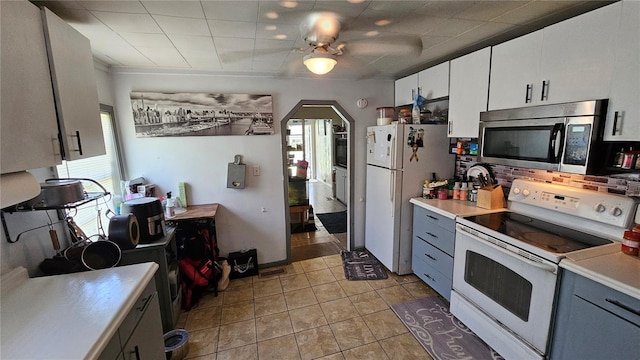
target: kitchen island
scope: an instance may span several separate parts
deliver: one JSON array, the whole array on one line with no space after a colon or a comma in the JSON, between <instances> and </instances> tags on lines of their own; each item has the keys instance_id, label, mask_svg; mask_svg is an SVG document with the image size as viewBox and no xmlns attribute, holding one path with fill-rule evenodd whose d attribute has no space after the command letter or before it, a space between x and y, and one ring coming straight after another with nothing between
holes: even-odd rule
<instances>
[{"instance_id":1,"label":"kitchen island","mask_svg":"<svg viewBox=\"0 0 640 360\"><path fill-rule=\"evenodd\" d=\"M146 351L149 347L135 345L135 352L158 355L158 349L164 350L161 326L155 291L152 280L158 267L154 262L63 275L29 278L25 268L16 268L2 277L1 310L1 342L0 359L114 359L133 339L138 340L141 334L153 350ZM154 305L159 315L145 320L145 315L153 315ZM140 334L139 328L145 333Z\"/></svg>"}]
</instances>

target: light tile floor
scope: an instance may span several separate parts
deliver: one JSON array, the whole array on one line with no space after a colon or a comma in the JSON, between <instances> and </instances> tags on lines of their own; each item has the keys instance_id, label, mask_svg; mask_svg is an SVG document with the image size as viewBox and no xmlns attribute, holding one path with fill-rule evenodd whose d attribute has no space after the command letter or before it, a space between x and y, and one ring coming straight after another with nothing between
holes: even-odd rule
<instances>
[{"instance_id":1,"label":"light tile floor","mask_svg":"<svg viewBox=\"0 0 640 360\"><path fill-rule=\"evenodd\" d=\"M301 261L283 267L285 274L231 280L229 287L216 297L208 292L191 311L181 313L177 327L186 329L189 333L189 352L186 359L213 360L232 360L345 359L432 359L392 311L390 305L437 294L414 275L399 276L390 273L388 279L371 281L346 281L339 254Z\"/></svg>"}]
</instances>

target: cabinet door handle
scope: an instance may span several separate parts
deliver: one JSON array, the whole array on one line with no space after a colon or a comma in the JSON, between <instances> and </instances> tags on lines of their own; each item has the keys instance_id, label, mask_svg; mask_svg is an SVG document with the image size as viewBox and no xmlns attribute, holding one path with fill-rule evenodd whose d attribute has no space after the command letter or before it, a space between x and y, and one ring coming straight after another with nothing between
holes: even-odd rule
<instances>
[{"instance_id":1,"label":"cabinet door handle","mask_svg":"<svg viewBox=\"0 0 640 360\"><path fill-rule=\"evenodd\" d=\"M77 131L74 133L76 134L71 136L73 137L75 136L77 139L78 150L74 150L72 151L76 151L81 155L83 155L83 152L81 143L81 139L79 131Z\"/></svg>"},{"instance_id":2,"label":"cabinet door handle","mask_svg":"<svg viewBox=\"0 0 640 360\"><path fill-rule=\"evenodd\" d=\"M418 87L417 92L417 94L421 96L421 87Z\"/></svg>"},{"instance_id":3,"label":"cabinet door handle","mask_svg":"<svg viewBox=\"0 0 640 360\"><path fill-rule=\"evenodd\" d=\"M429 232L425 232L426 234L434 238L438 238L438 236L433 234Z\"/></svg>"},{"instance_id":4,"label":"cabinet door handle","mask_svg":"<svg viewBox=\"0 0 640 360\"><path fill-rule=\"evenodd\" d=\"M139 351L139 347L136 345L134 348L134 349L136 360L141 360Z\"/></svg>"},{"instance_id":5,"label":"cabinet door handle","mask_svg":"<svg viewBox=\"0 0 640 360\"><path fill-rule=\"evenodd\" d=\"M613 123L612 136L615 136L617 131L617 127L618 117L619 114L617 110L615 113L614 111L614 118Z\"/></svg>"},{"instance_id":6,"label":"cabinet door handle","mask_svg":"<svg viewBox=\"0 0 640 360\"><path fill-rule=\"evenodd\" d=\"M427 253L423 254L430 259L434 261L437 261L437 259L431 255Z\"/></svg>"},{"instance_id":7,"label":"cabinet door handle","mask_svg":"<svg viewBox=\"0 0 640 360\"><path fill-rule=\"evenodd\" d=\"M624 304L615 299L605 298L605 301L610 303L625 310L634 314L640 316L640 310L635 309L630 306Z\"/></svg>"},{"instance_id":8,"label":"cabinet door handle","mask_svg":"<svg viewBox=\"0 0 640 360\"><path fill-rule=\"evenodd\" d=\"M542 85L541 97L541 101L548 100L548 96L549 86L550 81L546 80L543 80Z\"/></svg>"},{"instance_id":9,"label":"cabinet door handle","mask_svg":"<svg viewBox=\"0 0 640 360\"><path fill-rule=\"evenodd\" d=\"M531 103L532 101L532 94L533 84L527 84L526 87L525 99L525 103Z\"/></svg>"},{"instance_id":10,"label":"cabinet door handle","mask_svg":"<svg viewBox=\"0 0 640 360\"><path fill-rule=\"evenodd\" d=\"M452 130L451 129L452 122L450 120L448 123L448 134L451 134Z\"/></svg>"},{"instance_id":11,"label":"cabinet door handle","mask_svg":"<svg viewBox=\"0 0 640 360\"><path fill-rule=\"evenodd\" d=\"M428 217L434 220L440 220L438 218L431 215L425 215Z\"/></svg>"},{"instance_id":12,"label":"cabinet door handle","mask_svg":"<svg viewBox=\"0 0 640 360\"><path fill-rule=\"evenodd\" d=\"M149 296L144 299L143 298L142 304L138 307L135 309L143 313L153 296L153 294L150 294Z\"/></svg>"},{"instance_id":13,"label":"cabinet door handle","mask_svg":"<svg viewBox=\"0 0 640 360\"><path fill-rule=\"evenodd\" d=\"M434 278L429 275L425 273L422 274L429 279L434 282L436 281L435 278Z\"/></svg>"},{"instance_id":14,"label":"cabinet door handle","mask_svg":"<svg viewBox=\"0 0 640 360\"><path fill-rule=\"evenodd\" d=\"M415 89L412 88L411 92L412 96L411 94L412 103L415 98L416 94L416 93Z\"/></svg>"}]
</instances>

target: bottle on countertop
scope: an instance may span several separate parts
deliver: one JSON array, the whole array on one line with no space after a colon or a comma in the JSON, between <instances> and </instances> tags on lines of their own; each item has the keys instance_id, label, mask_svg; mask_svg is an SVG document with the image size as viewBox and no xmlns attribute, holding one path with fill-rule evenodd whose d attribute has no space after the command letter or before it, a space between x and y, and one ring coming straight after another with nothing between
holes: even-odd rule
<instances>
[{"instance_id":1,"label":"bottle on countertop","mask_svg":"<svg viewBox=\"0 0 640 360\"><path fill-rule=\"evenodd\" d=\"M453 188L453 193L452 198L455 200L460 199L460 191L461 185L460 187L460 182L456 181Z\"/></svg>"},{"instance_id":2,"label":"bottle on countertop","mask_svg":"<svg viewBox=\"0 0 640 360\"><path fill-rule=\"evenodd\" d=\"M615 167L621 167L623 162L624 154L624 148L621 148L620 151L616 152L613 163L614 168Z\"/></svg>"},{"instance_id":3,"label":"bottle on countertop","mask_svg":"<svg viewBox=\"0 0 640 360\"><path fill-rule=\"evenodd\" d=\"M174 199L171 198L172 194L173 193L169 192L165 195L167 195L165 211L165 218L170 218L174 216L175 216L175 203Z\"/></svg>"},{"instance_id":4,"label":"bottle on countertop","mask_svg":"<svg viewBox=\"0 0 640 360\"><path fill-rule=\"evenodd\" d=\"M460 200L467 200L468 196L468 187L467 182L462 182L461 185L459 197Z\"/></svg>"}]
</instances>

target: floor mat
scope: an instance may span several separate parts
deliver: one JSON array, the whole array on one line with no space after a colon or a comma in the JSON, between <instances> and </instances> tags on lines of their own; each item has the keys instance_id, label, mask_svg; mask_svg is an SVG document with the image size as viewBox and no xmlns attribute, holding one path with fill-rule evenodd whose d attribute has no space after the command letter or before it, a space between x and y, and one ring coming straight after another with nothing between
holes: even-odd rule
<instances>
[{"instance_id":1,"label":"floor mat","mask_svg":"<svg viewBox=\"0 0 640 360\"><path fill-rule=\"evenodd\" d=\"M316 213L316 215L322 224L325 228L330 234L341 233L347 233L347 214L346 210L341 212L325 213Z\"/></svg>"},{"instance_id":2,"label":"floor mat","mask_svg":"<svg viewBox=\"0 0 640 360\"><path fill-rule=\"evenodd\" d=\"M505 360L448 311L447 305L437 296L433 296L393 305L391 308L429 354L436 360L470 359L479 360Z\"/></svg>"},{"instance_id":3,"label":"floor mat","mask_svg":"<svg viewBox=\"0 0 640 360\"><path fill-rule=\"evenodd\" d=\"M374 280L387 279L388 275L385 267L376 259L368 253L363 251L341 251L341 256L346 279L349 280Z\"/></svg>"}]
</instances>

